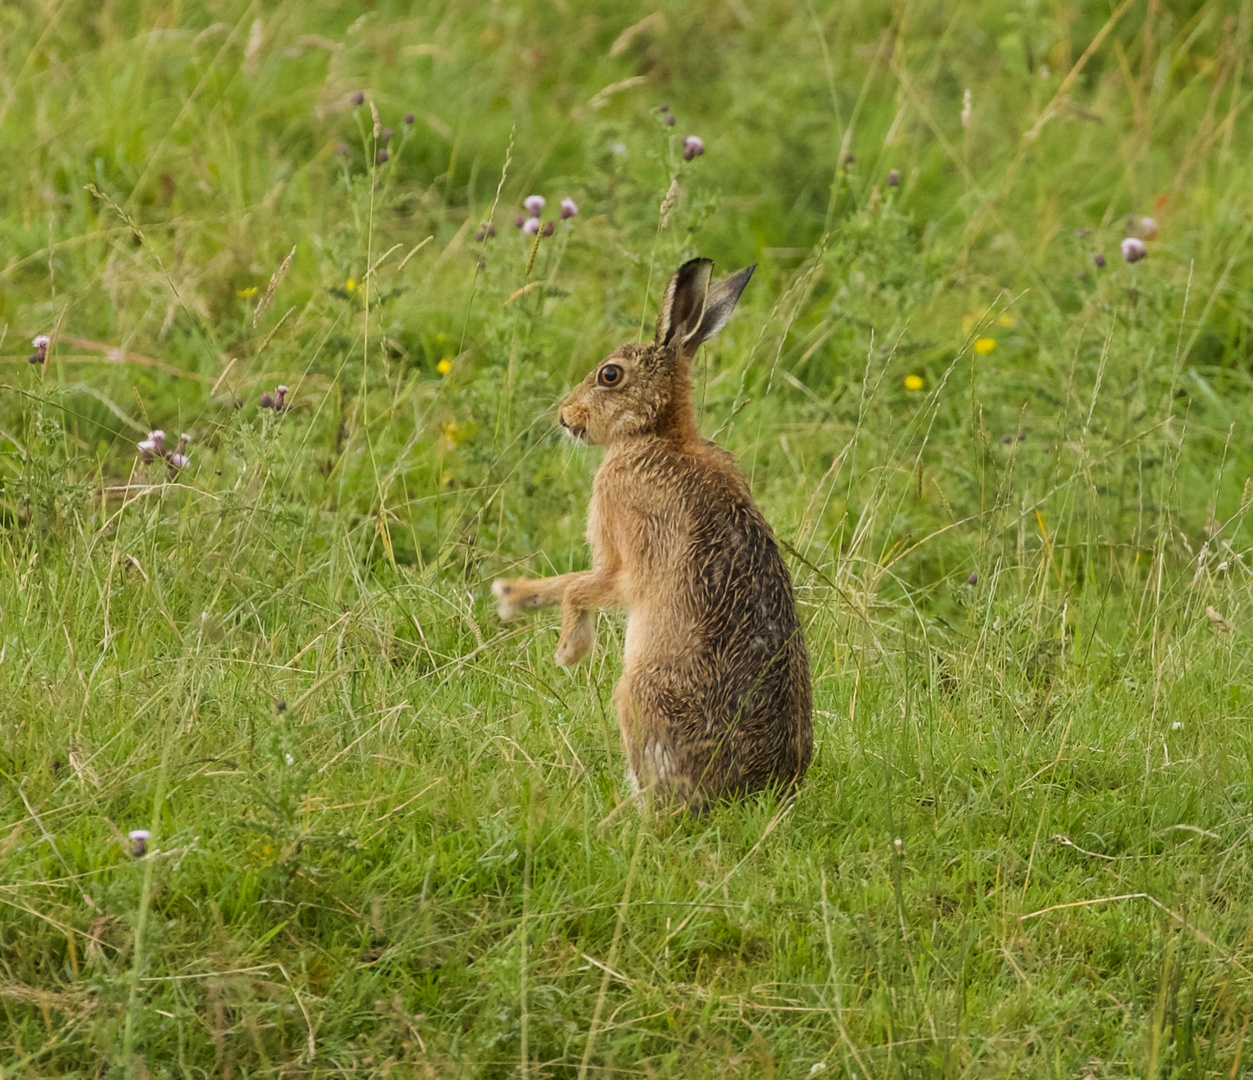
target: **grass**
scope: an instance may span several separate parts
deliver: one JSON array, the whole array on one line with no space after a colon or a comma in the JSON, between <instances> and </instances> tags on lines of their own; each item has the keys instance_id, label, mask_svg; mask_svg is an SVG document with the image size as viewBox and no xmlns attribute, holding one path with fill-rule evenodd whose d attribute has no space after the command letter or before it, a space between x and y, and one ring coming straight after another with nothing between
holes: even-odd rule
<instances>
[{"instance_id":1,"label":"grass","mask_svg":"<svg viewBox=\"0 0 1253 1080\"><path fill-rule=\"evenodd\" d=\"M1250 1069L1251 740L1250 101L1250 3L1139 0L1103 5L689 3L565 5L52 2L0 8L0 443L0 1076L17 1077L494 1076L1236 1078ZM502 627L485 588L496 573L577 569L594 458L554 437L552 404L610 348L647 330L667 273L696 252L728 269L761 262L734 320L697 363L702 429L737 453L792 568L814 666L817 756L794 800L753 799L690 821L627 805L611 693L621 655L621 622L604 616L594 659L571 675L554 668L555 618ZM521 237L512 220L532 191L581 207L549 237ZM151 427L191 434L190 465L173 478L134 448ZM1149 214L1159 223L1146 260L1126 264L1118 245ZM381 164L370 107L396 134ZM279 382L291 386L288 411L258 407ZM45 364L27 363L35 333L53 336ZM149 855L132 858L128 831L150 829ZM704 138L705 156L682 161L686 134Z\"/></svg>"}]
</instances>

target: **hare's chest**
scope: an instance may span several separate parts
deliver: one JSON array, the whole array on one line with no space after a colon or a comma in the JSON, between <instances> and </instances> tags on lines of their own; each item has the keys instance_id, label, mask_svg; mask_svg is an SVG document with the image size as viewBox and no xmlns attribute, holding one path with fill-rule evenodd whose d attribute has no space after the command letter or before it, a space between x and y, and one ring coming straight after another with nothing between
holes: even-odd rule
<instances>
[{"instance_id":1,"label":"hare's chest","mask_svg":"<svg viewBox=\"0 0 1253 1080\"><path fill-rule=\"evenodd\" d=\"M673 496L649 477L636 472L628 477L598 477L589 509L587 533L595 561L602 564L615 563L632 578L641 579L664 571L683 548L684 516Z\"/></svg>"}]
</instances>

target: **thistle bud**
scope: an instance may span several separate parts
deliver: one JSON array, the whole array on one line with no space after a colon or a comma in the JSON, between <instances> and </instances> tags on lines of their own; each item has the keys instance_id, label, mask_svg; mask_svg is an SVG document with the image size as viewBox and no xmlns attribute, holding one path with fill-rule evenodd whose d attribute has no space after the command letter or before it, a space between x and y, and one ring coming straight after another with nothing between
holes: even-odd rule
<instances>
[{"instance_id":1,"label":"thistle bud","mask_svg":"<svg viewBox=\"0 0 1253 1080\"><path fill-rule=\"evenodd\" d=\"M1143 241L1137 237L1127 237L1122 240L1121 249L1124 259L1129 263L1135 263L1146 257L1148 251Z\"/></svg>"}]
</instances>

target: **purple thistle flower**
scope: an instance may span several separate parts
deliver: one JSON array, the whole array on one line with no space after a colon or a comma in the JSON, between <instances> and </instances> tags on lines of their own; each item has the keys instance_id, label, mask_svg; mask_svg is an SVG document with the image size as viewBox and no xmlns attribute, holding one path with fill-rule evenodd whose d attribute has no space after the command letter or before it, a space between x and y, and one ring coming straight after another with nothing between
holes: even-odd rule
<instances>
[{"instance_id":1,"label":"purple thistle flower","mask_svg":"<svg viewBox=\"0 0 1253 1080\"><path fill-rule=\"evenodd\" d=\"M134 858L142 858L146 853L146 849L147 842L151 835L150 831L145 829L137 829L129 832L128 837L131 842L131 853Z\"/></svg>"},{"instance_id":2,"label":"purple thistle flower","mask_svg":"<svg viewBox=\"0 0 1253 1080\"><path fill-rule=\"evenodd\" d=\"M541 195L529 195L522 204L532 218L537 217L546 205L546 199Z\"/></svg>"},{"instance_id":3,"label":"purple thistle flower","mask_svg":"<svg viewBox=\"0 0 1253 1080\"><path fill-rule=\"evenodd\" d=\"M45 334L36 335L32 340L32 344L35 350L28 358L30 364L41 364L46 361L48 349L50 344L50 337Z\"/></svg>"},{"instance_id":4,"label":"purple thistle flower","mask_svg":"<svg viewBox=\"0 0 1253 1080\"><path fill-rule=\"evenodd\" d=\"M351 101L354 106L360 106L364 104L365 96L363 91L356 91L351 97Z\"/></svg>"},{"instance_id":5,"label":"purple thistle flower","mask_svg":"<svg viewBox=\"0 0 1253 1080\"><path fill-rule=\"evenodd\" d=\"M386 163L389 159L389 154L387 148L379 148L376 155L378 164Z\"/></svg>"},{"instance_id":6,"label":"purple thistle flower","mask_svg":"<svg viewBox=\"0 0 1253 1080\"><path fill-rule=\"evenodd\" d=\"M1106 265L1106 257L1101 253L1096 253L1093 257L1093 262L1098 269L1104 268Z\"/></svg>"},{"instance_id":7,"label":"purple thistle flower","mask_svg":"<svg viewBox=\"0 0 1253 1080\"><path fill-rule=\"evenodd\" d=\"M163 430L157 429L149 432L147 439L140 441L137 445L140 451L142 460L146 465L160 457L164 457L166 453L165 441L165 434Z\"/></svg>"},{"instance_id":8,"label":"purple thistle flower","mask_svg":"<svg viewBox=\"0 0 1253 1080\"><path fill-rule=\"evenodd\" d=\"M1146 257L1148 251L1143 241L1136 237L1127 237L1122 240L1121 249L1124 259L1129 263L1135 263Z\"/></svg>"},{"instance_id":9,"label":"purple thistle flower","mask_svg":"<svg viewBox=\"0 0 1253 1080\"><path fill-rule=\"evenodd\" d=\"M270 392L266 391L261 394L259 403L261 408L274 408L274 397Z\"/></svg>"},{"instance_id":10,"label":"purple thistle flower","mask_svg":"<svg viewBox=\"0 0 1253 1080\"><path fill-rule=\"evenodd\" d=\"M895 188L900 185L900 171L896 168L889 170L886 181L887 186Z\"/></svg>"},{"instance_id":11,"label":"purple thistle flower","mask_svg":"<svg viewBox=\"0 0 1253 1080\"><path fill-rule=\"evenodd\" d=\"M289 388L285 385L280 385L276 388L274 408L278 411L282 411L291 407L285 401L285 395L289 392Z\"/></svg>"},{"instance_id":12,"label":"purple thistle flower","mask_svg":"<svg viewBox=\"0 0 1253 1080\"><path fill-rule=\"evenodd\" d=\"M705 147L703 141L700 137L693 135L688 135L684 140L683 157L685 161L690 161L699 156L703 155L705 151Z\"/></svg>"},{"instance_id":13,"label":"purple thistle flower","mask_svg":"<svg viewBox=\"0 0 1253 1080\"><path fill-rule=\"evenodd\" d=\"M572 198L568 197L563 198L560 204L560 215L563 220L578 215L578 207Z\"/></svg>"},{"instance_id":14,"label":"purple thistle flower","mask_svg":"<svg viewBox=\"0 0 1253 1080\"><path fill-rule=\"evenodd\" d=\"M539 217L531 217L526 220L522 226L522 232L526 235L534 235L539 232L541 225Z\"/></svg>"}]
</instances>

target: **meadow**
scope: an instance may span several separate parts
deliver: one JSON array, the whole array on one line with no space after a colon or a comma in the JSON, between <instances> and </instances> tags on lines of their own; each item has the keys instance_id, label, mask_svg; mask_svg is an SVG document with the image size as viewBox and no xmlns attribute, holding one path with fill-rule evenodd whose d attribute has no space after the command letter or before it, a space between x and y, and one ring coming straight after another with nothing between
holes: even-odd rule
<instances>
[{"instance_id":1,"label":"meadow","mask_svg":"<svg viewBox=\"0 0 1253 1080\"><path fill-rule=\"evenodd\" d=\"M263 0L19 0L0 9L0 1078L421 1077L1226 1078L1253 1071L1253 682L1250 665L1253 565L1252 2L1140 0L1060 4L928 0L430 3ZM679 262L700 253L725 272L760 264L733 320L696 360L701 430L735 453L790 565L814 667L816 758L794 797L755 796L694 818L630 801L611 694L621 661L622 619L603 614L592 659L570 673L553 665L557 616L501 624L487 588L493 576L583 568L585 510L598 454L558 438L553 406L612 347L651 333L660 289ZM538 225L521 229L530 195L545 197Z\"/></svg>"}]
</instances>

